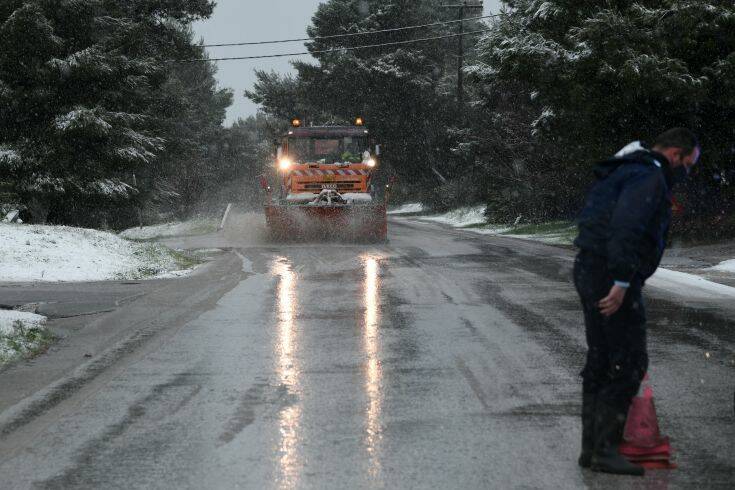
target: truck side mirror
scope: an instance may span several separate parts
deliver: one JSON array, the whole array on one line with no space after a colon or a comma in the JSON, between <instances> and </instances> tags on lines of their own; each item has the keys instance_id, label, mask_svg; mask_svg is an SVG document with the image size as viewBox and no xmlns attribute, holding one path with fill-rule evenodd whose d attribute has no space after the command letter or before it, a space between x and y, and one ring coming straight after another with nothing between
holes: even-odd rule
<instances>
[{"instance_id":1,"label":"truck side mirror","mask_svg":"<svg viewBox=\"0 0 735 490\"><path fill-rule=\"evenodd\" d=\"M381 154L381 145L376 145L375 148L375 154L376 156L380 156Z\"/></svg>"},{"instance_id":2,"label":"truck side mirror","mask_svg":"<svg viewBox=\"0 0 735 490\"><path fill-rule=\"evenodd\" d=\"M280 159L283 155L283 149L281 145L277 146L276 151L277 158Z\"/></svg>"}]
</instances>

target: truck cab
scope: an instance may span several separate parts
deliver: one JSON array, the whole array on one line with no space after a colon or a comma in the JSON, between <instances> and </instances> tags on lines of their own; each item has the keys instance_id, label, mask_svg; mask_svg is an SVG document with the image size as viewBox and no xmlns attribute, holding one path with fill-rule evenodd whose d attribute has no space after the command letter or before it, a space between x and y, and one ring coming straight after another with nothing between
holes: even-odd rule
<instances>
[{"instance_id":1,"label":"truck cab","mask_svg":"<svg viewBox=\"0 0 735 490\"><path fill-rule=\"evenodd\" d=\"M302 127L297 122L283 138L277 152L277 170L282 181L280 198L292 203L304 203L314 201L319 195L329 194L337 200L341 197L344 201L369 202L373 199L372 178L377 167L378 147L371 148L368 130L363 125L339 126Z\"/></svg>"},{"instance_id":2,"label":"truck cab","mask_svg":"<svg viewBox=\"0 0 735 490\"><path fill-rule=\"evenodd\" d=\"M264 207L266 220L270 235L279 241L319 237L341 238L351 240L385 241L387 237L387 202L389 195L387 185L381 199L375 197L373 178L378 166L379 146L371 147L368 131L359 117L352 126L334 126L303 127L298 119L292 121L292 127L278 144L275 166L280 184L278 189L271 187L265 178L261 178L261 185L266 191Z\"/></svg>"}]
</instances>

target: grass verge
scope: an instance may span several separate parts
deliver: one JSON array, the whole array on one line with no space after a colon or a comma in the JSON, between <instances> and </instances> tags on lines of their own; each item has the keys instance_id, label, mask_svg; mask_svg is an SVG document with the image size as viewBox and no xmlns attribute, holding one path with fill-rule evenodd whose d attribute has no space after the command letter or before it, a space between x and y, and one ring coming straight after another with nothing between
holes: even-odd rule
<instances>
[{"instance_id":1,"label":"grass verge","mask_svg":"<svg viewBox=\"0 0 735 490\"><path fill-rule=\"evenodd\" d=\"M131 273L123 274L118 279L131 279L138 280L151 278L169 273L173 273L190 269L203 263L204 259L203 255L192 252L188 252L173 250L159 244L153 243L139 243L133 254L146 264L142 266Z\"/></svg>"},{"instance_id":2,"label":"grass verge","mask_svg":"<svg viewBox=\"0 0 735 490\"><path fill-rule=\"evenodd\" d=\"M548 222L547 223L522 225L513 227L509 230L502 233L503 235L515 236L533 239L550 243L571 245L577 234L577 227L572 222L566 221Z\"/></svg>"},{"instance_id":3,"label":"grass verge","mask_svg":"<svg viewBox=\"0 0 735 490\"><path fill-rule=\"evenodd\" d=\"M30 326L20 320L16 320L13 324L11 331L6 333L0 333L0 367L14 360L33 357L47 350L49 346L55 339L54 335L44 326L34 325Z\"/></svg>"},{"instance_id":4,"label":"grass verge","mask_svg":"<svg viewBox=\"0 0 735 490\"><path fill-rule=\"evenodd\" d=\"M557 221L548 223L515 225L481 224L472 224L461 228L477 231L483 233L502 235L533 240L560 245L571 245L577 234L577 229L575 224L569 221Z\"/></svg>"}]
</instances>

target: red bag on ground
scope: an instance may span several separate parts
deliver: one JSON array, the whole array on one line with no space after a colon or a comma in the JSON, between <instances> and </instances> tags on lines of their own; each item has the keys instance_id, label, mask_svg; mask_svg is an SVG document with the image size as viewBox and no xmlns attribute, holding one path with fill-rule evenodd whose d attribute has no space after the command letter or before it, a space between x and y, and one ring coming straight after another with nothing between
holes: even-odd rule
<instances>
[{"instance_id":1,"label":"red bag on ground","mask_svg":"<svg viewBox=\"0 0 735 490\"><path fill-rule=\"evenodd\" d=\"M632 462L649 469L672 469L677 467L671 461L671 448L669 438L661 436L653 397L653 391L651 387L645 384L642 396L638 396L633 399L629 412L623 439L619 449L620 454Z\"/></svg>"}]
</instances>

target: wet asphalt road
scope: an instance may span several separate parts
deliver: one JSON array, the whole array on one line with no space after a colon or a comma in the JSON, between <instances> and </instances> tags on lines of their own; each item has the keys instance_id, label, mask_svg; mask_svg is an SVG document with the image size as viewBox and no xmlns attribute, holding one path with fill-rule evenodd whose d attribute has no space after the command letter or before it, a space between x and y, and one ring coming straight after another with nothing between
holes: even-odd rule
<instances>
[{"instance_id":1,"label":"wet asphalt road","mask_svg":"<svg viewBox=\"0 0 735 490\"><path fill-rule=\"evenodd\" d=\"M238 244L201 283L183 298L184 287L159 295L136 313L138 320L170 310L183 310L155 328L143 326L130 337L110 338L107 348L73 371L66 364L61 378L0 413L0 488L445 488L732 488L735 483L735 423L732 416L735 379L735 322L731 303L688 305L659 291L649 291L651 373L661 428L671 438L679 470L650 472L644 479L603 476L576 467L578 451L579 372L584 348L581 317L570 280L572 251L505 238L487 237L401 219L392 221L389 245L310 244L278 246L261 243ZM23 383L22 376L34 377L34 363L22 370L0 373L0 387ZM35 364L44 366L45 382L63 348Z\"/></svg>"}]
</instances>

